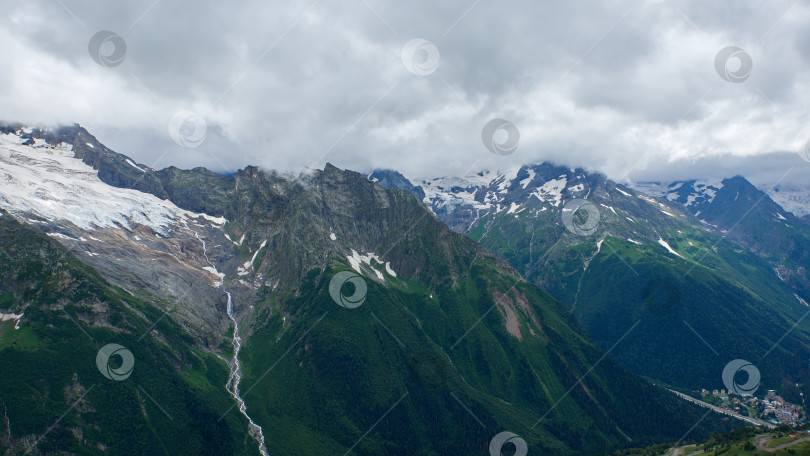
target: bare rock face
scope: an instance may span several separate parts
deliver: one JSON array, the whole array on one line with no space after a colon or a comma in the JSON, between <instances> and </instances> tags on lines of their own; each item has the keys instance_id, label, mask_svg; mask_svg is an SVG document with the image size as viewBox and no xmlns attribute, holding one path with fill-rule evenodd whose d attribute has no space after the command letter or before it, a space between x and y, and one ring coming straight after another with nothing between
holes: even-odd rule
<instances>
[{"instance_id":1,"label":"bare rock face","mask_svg":"<svg viewBox=\"0 0 810 456\"><path fill-rule=\"evenodd\" d=\"M3 127L0 161L5 179L0 205L21 220L33 223L115 284L134 293L149 293L163 311L179 322L204 345L218 346L230 323L225 312L225 291L232 292L236 314L246 318L255 304L271 295L294 293L309 270L323 271L329 264L348 261L373 280L382 280L383 271L408 279L419 278L432 282L459 277L458 267L447 276L441 268L457 255L481 250L473 242L447 243L443 224L408 192L382 188L359 174L327 165L324 170L294 177L250 167L225 177L204 169L182 170L172 167L157 172L105 147L79 125L54 131ZM437 235L428 250L423 247L425 229ZM421 233L417 240L409 233ZM435 254L428 262L428 251Z\"/></svg>"}]
</instances>

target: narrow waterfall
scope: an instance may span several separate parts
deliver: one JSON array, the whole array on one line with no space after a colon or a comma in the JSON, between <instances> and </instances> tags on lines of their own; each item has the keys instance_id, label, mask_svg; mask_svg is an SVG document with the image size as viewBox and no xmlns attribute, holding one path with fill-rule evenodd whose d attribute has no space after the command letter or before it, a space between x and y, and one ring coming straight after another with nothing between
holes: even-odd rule
<instances>
[{"instance_id":1,"label":"narrow waterfall","mask_svg":"<svg viewBox=\"0 0 810 456\"><path fill-rule=\"evenodd\" d=\"M241 365L239 359L239 353L241 349L241 337L239 333L239 326L234 311L231 293L223 288L227 295L227 314L234 326L234 331L232 342L234 349L233 359L230 363L230 373L228 381L226 384L226 389L236 402L240 413L249 421L248 428L249 434L258 442L260 451L263 456L269 456L265 446L265 440L261 426L257 425L247 413L245 401L241 396L239 390L239 386L241 379ZM202 243L203 251L206 260L210 267L217 273L219 273L211 262L207 254L207 250L205 241L199 237L198 233L194 231L195 236Z\"/></svg>"}]
</instances>

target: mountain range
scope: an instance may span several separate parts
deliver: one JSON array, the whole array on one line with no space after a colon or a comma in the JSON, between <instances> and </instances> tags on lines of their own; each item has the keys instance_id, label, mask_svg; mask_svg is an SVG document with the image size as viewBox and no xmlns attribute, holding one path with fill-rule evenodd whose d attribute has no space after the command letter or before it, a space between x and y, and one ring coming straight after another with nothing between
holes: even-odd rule
<instances>
[{"instance_id":1,"label":"mountain range","mask_svg":"<svg viewBox=\"0 0 810 456\"><path fill-rule=\"evenodd\" d=\"M384 185L395 185L418 196L424 194L423 202L454 231L464 233L513 266L526 279L542 287L568 307L606 351L629 328L638 323L634 336L617 347L611 354L638 373L678 388L724 387L717 374L733 359L746 359L758 366L765 384L781 390L798 403L807 391L808 327L807 247L808 226L740 176L713 183L699 181L621 185L599 174L546 164L524 166L509 172L481 172L471 176L408 180L392 169L375 171L367 177Z\"/></svg>"},{"instance_id":2,"label":"mountain range","mask_svg":"<svg viewBox=\"0 0 810 456\"><path fill-rule=\"evenodd\" d=\"M807 333L802 221L765 198L735 227L735 216L762 193L739 184L746 196L727 202L733 184L724 184L709 203L704 187L652 196L593 173L546 164L526 166L510 174L483 172L470 177L411 180L394 171L376 171L368 176L330 166L297 176L251 167L223 176L203 168L154 170L106 147L79 125L51 130L13 126L0 127L0 256L6 266L0 288L0 377L4 415L0 443L8 454L247 454L300 455L347 454L490 454L495 443L524 444L532 454L593 454L711 434L742 425L725 417L708 415L657 384L686 388L717 385L726 362L745 357L760 366L763 384L796 396L806 388ZM780 224L787 226L779 238L765 235Z\"/></svg>"}]
</instances>

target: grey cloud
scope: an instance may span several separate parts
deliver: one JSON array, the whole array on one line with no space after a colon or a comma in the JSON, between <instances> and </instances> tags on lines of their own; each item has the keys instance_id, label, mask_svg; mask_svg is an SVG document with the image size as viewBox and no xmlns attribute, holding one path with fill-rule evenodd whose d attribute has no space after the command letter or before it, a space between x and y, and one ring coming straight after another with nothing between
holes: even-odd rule
<instances>
[{"instance_id":1,"label":"grey cloud","mask_svg":"<svg viewBox=\"0 0 810 456\"><path fill-rule=\"evenodd\" d=\"M100 3L83 0L63 0L64 6L43 0L15 3L0 21L0 30L13 70L0 76L0 118L9 121L83 124L107 144L149 166L207 166L221 171L256 164L292 172L327 162L363 171L376 167L394 167L412 176L461 173L473 167L508 168L527 162L545 160L602 171L618 179L700 172L705 165L732 174L762 170L738 156L760 157L762 162L783 163L762 157L803 146L810 120L801 101L810 95L802 74L806 73L808 36L802 25L810 10L803 5L784 0L760 4L691 1L662 3L622 0L599 2L530 1L449 3L380 1L292 3L249 0L227 3L209 1ZM210 133L200 148L188 151L174 144L167 132L168 119L179 110L196 111L207 120ZM481 145L480 128L494 116L511 120L522 130L519 151L508 157L493 156ZM736 44L751 52L755 66L751 78L743 84L728 84L715 73L712 59L721 46ZM400 62L401 47L411 38L424 38L436 44L442 58L434 74L420 76L409 73ZM93 33L106 28L125 38L128 52L122 65L103 69L88 56L87 43Z\"/></svg>"}]
</instances>

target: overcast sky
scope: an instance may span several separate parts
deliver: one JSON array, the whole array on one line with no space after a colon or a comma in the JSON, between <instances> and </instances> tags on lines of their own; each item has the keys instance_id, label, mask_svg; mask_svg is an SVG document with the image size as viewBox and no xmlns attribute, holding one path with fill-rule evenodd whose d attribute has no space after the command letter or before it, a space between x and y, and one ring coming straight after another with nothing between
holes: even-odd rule
<instances>
[{"instance_id":1,"label":"overcast sky","mask_svg":"<svg viewBox=\"0 0 810 456\"><path fill-rule=\"evenodd\" d=\"M456 175L484 168L505 169L524 163L548 161L600 171L617 180L673 179L742 173L756 180L802 180L810 165L797 154L810 139L810 27L810 7L795 0L746 1L692 0L521 1L391 2L372 0L278 2L274 1L155 1L5 0L0 23L0 41L4 68L0 75L0 120L44 125L80 123L110 147L154 168L206 166L221 172L253 164L294 172L328 163L361 171L384 167L399 169L408 176ZM482 130L491 119L506 119L519 131L519 145L512 155L492 154L482 142ZM717 54L730 45L739 48L722 54L718 68ZM502 144L508 135L503 129L494 136Z\"/></svg>"}]
</instances>

